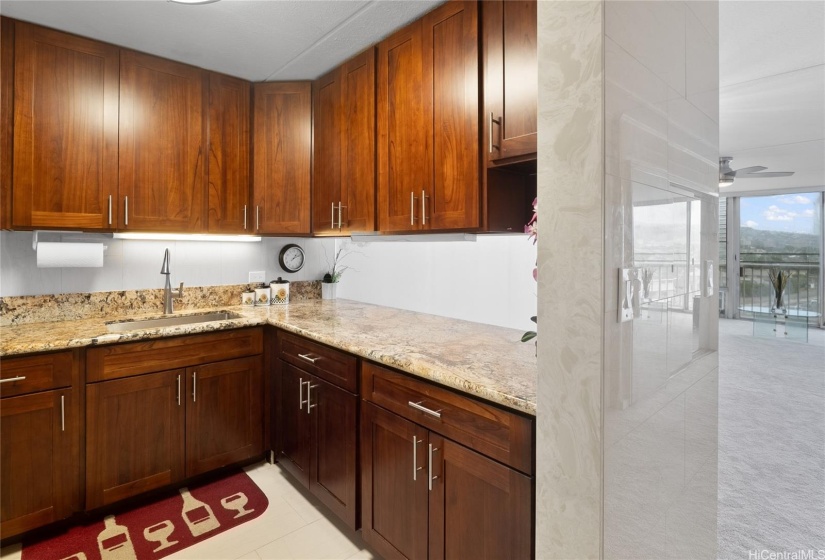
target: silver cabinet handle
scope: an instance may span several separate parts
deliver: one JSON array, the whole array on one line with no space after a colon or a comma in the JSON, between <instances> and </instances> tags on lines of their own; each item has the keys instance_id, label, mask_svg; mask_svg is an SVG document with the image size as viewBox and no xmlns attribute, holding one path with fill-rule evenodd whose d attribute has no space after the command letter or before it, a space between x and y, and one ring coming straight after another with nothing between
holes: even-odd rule
<instances>
[{"instance_id":1,"label":"silver cabinet handle","mask_svg":"<svg viewBox=\"0 0 825 560\"><path fill-rule=\"evenodd\" d=\"M112 225L112 196L111 193L108 197L108 225Z\"/></svg>"},{"instance_id":2,"label":"silver cabinet handle","mask_svg":"<svg viewBox=\"0 0 825 560\"><path fill-rule=\"evenodd\" d=\"M342 208L347 208L342 206L342 202L339 201L338 208L338 228L340 232L342 229Z\"/></svg>"},{"instance_id":3,"label":"silver cabinet handle","mask_svg":"<svg viewBox=\"0 0 825 560\"><path fill-rule=\"evenodd\" d=\"M420 404L424 401L415 402L408 401L408 405L420 411L439 419L441 418L441 413L440 415L441 410L435 411L425 407Z\"/></svg>"},{"instance_id":4,"label":"silver cabinet handle","mask_svg":"<svg viewBox=\"0 0 825 560\"><path fill-rule=\"evenodd\" d=\"M18 376L16 377L6 378L0 380L0 384L4 383L11 382L21 381L26 379L26 376Z\"/></svg>"},{"instance_id":5,"label":"silver cabinet handle","mask_svg":"<svg viewBox=\"0 0 825 560\"><path fill-rule=\"evenodd\" d=\"M494 149L500 150L500 146L493 144L493 123L498 124L500 127L504 118L495 119L493 112L490 112L489 119L489 140L488 149L489 153L492 153Z\"/></svg>"},{"instance_id":6,"label":"silver cabinet handle","mask_svg":"<svg viewBox=\"0 0 825 560\"><path fill-rule=\"evenodd\" d=\"M128 202L128 196L125 196L124 199L125 214L124 219L124 226L128 226L129 209Z\"/></svg>"},{"instance_id":7,"label":"silver cabinet handle","mask_svg":"<svg viewBox=\"0 0 825 560\"><path fill-rule=\"evenodd\" d=\"M422 201L421 205L422 209L422 225L426 225L427 221L426 203L426 199L428 198L426 195L426 191L422 189L422 195L421 199Z\"/></svg>"},{"instance_id":8,"label":"silver cabinet handle","mask_svg":"<svg viewBox=\"0 0 825 560\"><path fill-rule=\"evenodd\" d=\"M260 212L260 208L257 204L256 206L256 231L260 230L260 221L259 216Z\"/></svg>"},{"instance_id":9,"label":"silver cabinet handle","mask_svg":"<svg viewBox=\"0 0 825 560\"><path fill-rule=\"evenodd\" d=\"M177 386L176 397L177 405L180 406L181 404L181 374L177 375Z\"/></svg>"},{"instance_id":10,"label":"silver cabinet handle","mask_svg":"<svg viewBox=\"0 0 825 560\"><path fill-rule=\"evenodd\" d=\"M303 410L303 406L307 401L304 400L303 395L303 387L305 383L302 378L299 378L299 410Z\"/></svg>"},{"instance_id":11,"label":"silver cabinet handle","mask_svg":"<svg viewBox=\"0 0 825 560\"><path fill-rule=\"evenodd\" d=\"M415 226L415 217L414 213L415 207L415 199L414 194L415 193L411 192L411 199L410 197L411 205L411 220L410 224Z\"/></svg>"},{"instance_id":12,"label":"silver cabinet handle","mask_svg":"<svg viewBox=\"0 0 825 560\"><path fill-rule=\"evenodd\" d=\"M331 204L331 229L335 229L335 204L333 201Z\"/></svg>"},{"instance_id":13,"label":"silver cabinet handle","mask_svg":"<svg viewBox=\"0 0 825 560\"><path fill-rule=\"evenodd\" d=\"M417 479L417 471L421 470L423 467L418 467L417 462L417 445L423 441L418 439L414 434L412 438L413 442L413 480L416 481Z\"/></svg>"},{"instance_id":14,"label":"silver cabinet handle","mask_svg":"<svg viewBox=\"0 0 825 560\"><path fill-rule=\"evenodd\" d=\"M322 358L320 357L316 357L314 358L310 356L312 355L308 353L306 354L298 354L299 357L313 364Z\"/></svg>"},{"instance_id":15,"label":"silver cabinet handle","mask_svg":"<svg viewBox=\"0 0 825 560\"><path fill-rule=\"evenodd\" d=\"M433 481L439 477L433 475L433 468L432 464L433 456L433 452L438 450L438 448L434 448L431 443L428 446L428 490L432 491L432 485Z\"/></svg>"},{"instance_id":16,"label":"silver cabinet handle","mask_svg":"<svg viewBox=\"0 0 825 560\"><path fill-rule=\"evenodd\" d=\"M196 402L196 390L197 376L197 372L193 372L192 378L193 380L193 390L192 392L193 402Z\"/></svg>"},{"instance_id":17,"label":"silver cabinet handle","mask_svg":"<svg viewBox=\"0 0 825 560\"><path fill-rule=\"evenodd\" d=\"M243 210L243 218L244 230L247 230L247 205L244 205Z\"/></svg>"},{"instance_id":18,"label":"silver cabinet handle","mask_svg":"<svg viewBox=\"0 0 825 560\"><path fill-rule=\"evenodd\" d=\"M61 395L61 431L65 431L65 395Z\"/></svg>"},{"instance_id":19,"label":"silver cabinet handle","mask_svg":"<svg viewBox=\"0 0 825 560\"><path fill-rule=\"evenodd\" d=\"M311 390L319 387L319 385L311 385L309 381L307 383L307 414L311 414L311 409L317 406L317 404L311 404Z\"/></svg>"}]
</instances>

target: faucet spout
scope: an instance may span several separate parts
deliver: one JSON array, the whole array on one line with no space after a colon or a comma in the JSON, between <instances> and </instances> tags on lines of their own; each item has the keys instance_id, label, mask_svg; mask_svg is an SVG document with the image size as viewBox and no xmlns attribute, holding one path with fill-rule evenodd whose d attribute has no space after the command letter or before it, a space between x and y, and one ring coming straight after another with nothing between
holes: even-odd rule
<instances>
[{"instance_id":1,"label":"faucet spout","mask_svg":"<svg viewBox=\"0 0 825 560\"><path fill-rule=\"evenodd\" d=\"M170 278L170 257L169 250L168 247L165 251L162 267L160 273L166 276L165 281L163 302L164 310L164 314L173 314L173 297L182 297L183 293L183 282L181 282L179 288L176 290L172 290Z\"/></svg>"}]
</instances>

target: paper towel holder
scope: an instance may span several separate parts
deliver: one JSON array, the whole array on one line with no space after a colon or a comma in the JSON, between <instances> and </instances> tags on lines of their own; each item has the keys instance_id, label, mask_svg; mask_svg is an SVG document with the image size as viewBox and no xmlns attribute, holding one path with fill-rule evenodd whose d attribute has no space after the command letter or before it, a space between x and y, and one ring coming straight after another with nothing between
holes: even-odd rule
<instances>
[{"instance_id":1,"label":"paper towel holder","mask_svg":"<svg viewBox=\"0 0 825 560\"><path fill-rule=\"evenodd\" d=\"M84 232L51 230L33 230L32 248L35 252L37 248L39 232L61 234L73 234L81 236L85 236L87 235L101 237L108 239L112 239L114 235L103 233L94 233L88 234ZM103 249L104 253L108 248L108 246L104 245ZM87 240L87 238L82 238L83 242ZM62 238L61 241L65 241Z\"/></svg>"}]
</instances>

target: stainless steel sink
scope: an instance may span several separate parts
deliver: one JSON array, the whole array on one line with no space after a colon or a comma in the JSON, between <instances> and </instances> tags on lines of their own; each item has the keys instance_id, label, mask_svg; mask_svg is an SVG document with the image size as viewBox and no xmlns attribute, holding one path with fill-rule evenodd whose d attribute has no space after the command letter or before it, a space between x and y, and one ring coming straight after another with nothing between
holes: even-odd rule
<instances>
[{"instance_id":1,"label":"stainless steel sink","mask_svg":"<svg viewBox=\"0 0 825 560\"><path fill-rule=\"evenodd\" d=\"M111 322L106 324L108 332L113 333L123 332L135 330L159 328L173 326L195 324L241 318L243 317L236 313L223 311L225 312L212 312L199 314L171 316L142 320L132 320Z\"/></svg>"}]
</instances>

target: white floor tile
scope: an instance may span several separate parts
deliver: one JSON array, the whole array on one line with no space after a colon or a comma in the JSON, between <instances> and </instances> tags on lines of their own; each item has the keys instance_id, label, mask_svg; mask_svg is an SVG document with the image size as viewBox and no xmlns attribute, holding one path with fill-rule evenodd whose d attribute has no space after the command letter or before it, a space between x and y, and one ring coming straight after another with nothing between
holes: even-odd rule
<instances>
[{"instance_id":1,"label":"white floor tile","mask_svg":"<svg viewBox=\"0 0 825 560\"><path fill-rule=\"evenodd\" d=\"M305 559L319 560L334 559L342 560L358 552L360 548L353 539L348 538L336 524L326 518L322 518L257 550L258 555L264 560Z\"/></svg>"},{"instance_id":2,"label":"white floor tile","mask_svg":"<svg viewBox=\"0 0 825 560\"><path fill-rule=\"evenodd\" d=\"M20 560L22 552L22 546L18 543L0 549L0 560Z\"/></svg>"}]
</instances>

